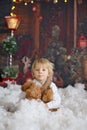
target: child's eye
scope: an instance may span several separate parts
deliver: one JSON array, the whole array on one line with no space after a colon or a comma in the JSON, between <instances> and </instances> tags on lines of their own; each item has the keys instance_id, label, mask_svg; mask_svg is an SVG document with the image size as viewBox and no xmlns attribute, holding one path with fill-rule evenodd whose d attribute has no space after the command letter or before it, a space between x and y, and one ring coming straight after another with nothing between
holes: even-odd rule
<instances>
[{"instance_id":1,"label":"child's eye","mask_svg":"<svg viewBox=\"0 0 87 130\"><path fill-rule=\"evenodd\" d=\"M46 69L43 69L44 72Z\"/></svg>"},{"instance_id":2,"label":"child's eye","mask_svg":"<svg viewBox=\"0 0 87 130\"><path fill-rule=\"evenodd\" d=\"M39 69L36 69L36 71L39 71Z\"/></svg>"}]
</instances>

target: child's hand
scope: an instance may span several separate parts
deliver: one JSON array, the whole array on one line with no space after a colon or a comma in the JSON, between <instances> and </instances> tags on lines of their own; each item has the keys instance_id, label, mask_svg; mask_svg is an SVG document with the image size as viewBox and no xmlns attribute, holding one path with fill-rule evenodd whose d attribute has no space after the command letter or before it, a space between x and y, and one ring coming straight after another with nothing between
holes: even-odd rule
<instances>
[{"instance_id":1,"label":"child's hand","mask_svg":"<svg viewBox=\"0 0 87 130\"><path fill-rule=\"evenodd\" d=\"M59 109L55 108L49 109L51 112L55 112Z\"/></svg>"}]
</instances>

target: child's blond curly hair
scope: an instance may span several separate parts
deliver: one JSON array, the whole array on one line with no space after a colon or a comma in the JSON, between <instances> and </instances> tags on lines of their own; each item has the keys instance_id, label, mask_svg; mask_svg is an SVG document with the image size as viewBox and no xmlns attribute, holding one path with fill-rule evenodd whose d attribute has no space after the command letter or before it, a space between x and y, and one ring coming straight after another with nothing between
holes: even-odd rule
<instances>
[{"instance_id":1,"label":"child's blond curly hair","mask_svg":"<svg viewBox=\"0 0 87 130\"><path fill-rule=\"evenodd\" d=\"M47 67L50 77L52 77L53 76L54 64L47 59L45 58L41 58L39 59L38 59L33 62L31 70L32 70L32 76L34 76L34 71L37 64L45 65Z\"/></svg>"}]
</instances>

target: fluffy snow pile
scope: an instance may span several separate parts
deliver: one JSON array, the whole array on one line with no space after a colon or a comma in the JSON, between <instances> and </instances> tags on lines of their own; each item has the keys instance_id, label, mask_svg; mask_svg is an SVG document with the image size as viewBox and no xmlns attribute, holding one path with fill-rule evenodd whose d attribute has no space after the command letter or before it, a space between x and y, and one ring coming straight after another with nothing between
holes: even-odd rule
<instances>
[{"instance_id":1,"label":"fluffy snow pile","mask_svg":"<svg viewBox=\"0 0 87 130\"><path fill-rule=\"evenodd\" d=\"M48 110L43 102L34 100L29 100L25 98L25 93L22 92L20 88L21 86L14 84L16 85L9 84L7 88L4 88L0 87L0 130L87 130L87 91L84 90L84 84L75 84L75 86L74 87L70 85L65 88L59 88L59 90L58 90L61 97L62 103L61 101L61 106L56 112L52 112Z\"/></svg>"}]
</instances>

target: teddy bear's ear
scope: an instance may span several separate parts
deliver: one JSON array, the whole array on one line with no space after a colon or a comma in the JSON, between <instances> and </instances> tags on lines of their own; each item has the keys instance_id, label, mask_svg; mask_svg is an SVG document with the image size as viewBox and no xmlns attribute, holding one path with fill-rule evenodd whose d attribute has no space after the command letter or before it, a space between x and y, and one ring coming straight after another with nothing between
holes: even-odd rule
<instances>
[{"instance_id":1,"label":"teddy bear's ear","mask_svg":"<svg viewBox=\"0 0 87 130\"><path fill-rule=\"evenodd\" d=\"M31 82L33 80L29 78L25 81L27 82Z\"/></svg>"},{"instance_id":2,"label":"teddy bear's ear","mask_svg":"<svg viewBox=\"0 0 87 130\"><path fill-rule=\"evenodd\" d=\"M21 86L22 91L26 91L32 84L32 81L31 80L26 82Z\"/></svg>"}]
</instances>

